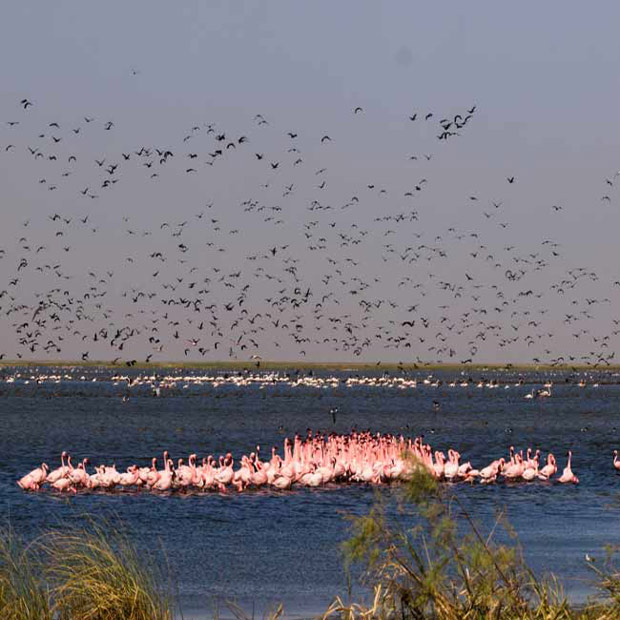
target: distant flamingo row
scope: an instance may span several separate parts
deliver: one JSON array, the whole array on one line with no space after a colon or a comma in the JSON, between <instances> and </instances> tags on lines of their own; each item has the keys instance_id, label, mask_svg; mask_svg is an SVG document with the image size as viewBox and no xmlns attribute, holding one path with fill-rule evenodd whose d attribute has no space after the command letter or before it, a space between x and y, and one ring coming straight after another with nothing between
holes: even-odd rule
<instances>
[{"instance_id":1,"label":"distant flamingo row","mask_svg":"<svg viewBox=\"0 0 620 620\"><path fill-rule=\"evenodd\" d=\"M95 373L84 374L84 369L79 367L58 372L46 373L39 369L35 372L21 370L11 375L0 377L0 383L23 385L60 384L66 382L74 382L122 386L129 389L149 388L153 396L162 396L171 390L183 390L204 386L216 388L254 386L262 389L280 386L323 389L374 388L393 388L401 390L415 389L419 387L432 388L481 388L506 390L527 387L524 378L517 379L505 377L475 380L471 377L443 379L430 374L425 377L383 374L367 376L359 375L316 375L312 372L257 372L241 371L224 373L220 372L209 374L190 373L186 374L179 373L165 374L161 373L117 374L112 375ZM549 380L541 388L534 388L523 396L527 399L540 399L552 396L553 381ZM582 377L576 385L581 388L587 387L598 388L600 384L596 381L588 382Z\"/></svg>"},{"instance_id":2,"label":"distant flamingo row","mask_svg":"<svg viewBox=\"0 0 620 620\"><path fill-rule=\"evenodd\" d=\"M516 451L510 446L508 457L495 460L485 467L476 470L469 462L461 463L459 451L449 449L446 456L443 452L435 451L419 437L412 440L400 436L353 432L345 435L332 434L328 436L309 434L307 438L285 439L283 459L273 447L270 460L262 460L259 446L249 456L243 455L237 468L231 452L217 458L209 455L198 465L196 453L189 455L187 462L181 457L175 464L166 450L163 454L162 469L158 469L158 458L152 458L150 467L129 466L125 472L118 472L115 465L94 467L94 474L87 471L89 461L86 457L75 467L68 452L61 453L61 466L51 472L46 462L16 482L23 490L38 491L44 484L59 492L74 492L92 489L112 490L118 487L133 487L156 491L195 489L225 492L230 488L242 491L250 488L267 487L284 490L296 485L316 487L331 483L361 483L377 485L411 478L416 467L424 467L436 480L493 483L500 478L513 481L554 481L562 483L579 483L571 468L572 453L568 452L567 464L560 476L555 477L558 469L554 455L550 453L541 467L540 450ZM614 451L614 467L620 471L620 457Z\"/></svg>"}]
</instances>

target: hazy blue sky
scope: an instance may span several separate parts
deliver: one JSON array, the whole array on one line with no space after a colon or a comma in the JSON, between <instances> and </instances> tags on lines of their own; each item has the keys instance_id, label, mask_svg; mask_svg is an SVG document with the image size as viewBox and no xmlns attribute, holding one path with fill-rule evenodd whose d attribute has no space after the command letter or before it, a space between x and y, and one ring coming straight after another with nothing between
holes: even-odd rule
<instances>
[{"instance_id":1,"label":"hazy blue sky","mask_svg":"<svg viewBox=\"0 0 620 620\"><path fill-rule=\"evenodd\" d=\"M86 309L76 336L65 336L62 357L75 357L89 349L91 359L153 355L155 359L182 358L188 345L192 359L201 359L187 339L199 338L207 359L262 357L296 358L302 348L313 359L350 359L355 345L299 343L265 319L261 334L238 336L251 325L230 326L240 315L217 309L216 334L197 333L179 307L164 307L151 253L158 250L168 257L162 277L211 271L204 303L225 304L249 284L245 308L264 315L279 286L256 275L256 267L271 268L263 254L274 245L290 246L278 253L278 277L287 278L287 266L296 265L300 281L277 282L294 298L296 286L312 288L312 305L331 289L340 306L312 312L308 302L279 312L293 331L296 320L311 339L348 338L345 328L328 323L328 317L348 313L367 359L449 358L469 359L473 341L479 359L516 361L593 351L607 355L618 345L613 320L620 291L617 242L620 206L614 174L620 167L620 52L618 3L378 2L150 2L5 2L0 27L0 173L2 219L0 275L5 280L0 335L5 355L56 356L17 347L14 326L29 320L41 294L58 285L81 297L91 284L87 271L115 271L101 286L113 315ZM132 289L158 293L140 308L180 322L157 333L170 345L157 352L142 334L120 351L81 341L105 324L141 326L146 318L123 315L138 308L122 293ZM166 172L152 180L142 163L124 162L120 156L143 146L169 148L175 154ZM205 136L209 122L230 138L250 138L214 166L204 166L215 144ZM462 133L444 143L437 140L437 121L475 106L477 111ZM243 209L241 202L283 207L279 226ZM599 277L582 276L570 296L554 289L578 266ZM118 187L100 188L106 175L93 159L120 164ZM69 281L33 270L36 260L60 264ZM517 269L532 252L526 282L507 281L505 269ZM339 262L342 275L322 285L326 255ZM416 222L375 222L376 216L416 211ZM354 223L365 232L358 245L341 247L337 231L355 237ZM386 339L401 333L414 344L409 348L385 348ZM432 326L402 329L401 322L419 312ZM364 316L358 302L364 297L386 302ZM228 292L217 279L238 269L243 272ZM418 258L413 262L392 257L416 242ZM354 207L341 208L353 195L361 196L369 183L377 187ZM53 212L73 219L60 238ZM403 195L425 177L429 181L412 202ZM313 198L333 207L333 213L307 210ZM28 262L14 288L7 285L24 256ZM79 159L70 176L60 177L70 153ZM294 145L305 163L293 168L287 152ZM494 316L498 290L504 290L506 306ZM39 340L55 341L50 318ZM441 281L464 289L456 297L437 284ZM209 217L218 220L220 237L204 225ZM190 220L179 238L169 234L184 220ZM361 282L370 285L354 295L344 292ZM283 163L276 173L265 167L277 158ZM498 349L497 342L519 335L519 340ZM38 148L44 157L34 160L26 147ZM191 249L185 259L177 250L181 241ZM269 127L258 127L254 115L263 114ZM326 250L308 248L322 236ZM86 187L99 198L90 199L78 193ZM27 111L20 108L22 97L34 102ZM316 220L310 241L304 225ZM517 296L530 288L538 299ZM316 190L323 177L328 183L325 193ZM76 217L90 216L82 231ZM431 341L446 351L427 351ZM485 306L487 313L462 314ZM490 326L493 338L478 337ZM266 153L264 165L253 153ZM213 202L201 220L195 216ZM480 237L457 238L475 231ZM285 133L298 132L295 143Z\"/></svg>"}]
</instances>

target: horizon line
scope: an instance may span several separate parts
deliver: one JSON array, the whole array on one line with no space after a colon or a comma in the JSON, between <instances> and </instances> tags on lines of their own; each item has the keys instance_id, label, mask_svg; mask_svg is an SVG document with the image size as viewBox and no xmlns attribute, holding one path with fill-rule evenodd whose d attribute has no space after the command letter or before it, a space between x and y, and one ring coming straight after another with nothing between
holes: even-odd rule
<instances>
[{"instance_id":1,"label":"horizon line","mask_svg":"<svg viewBox=\"0 0 620 620\"><path fill-rule=\"evenodd\" d=\"M24 367L43 366L82 367L100 367L124 369L135 368L218 368L245 369L252 367L257 370L289 368L287 367L346 370L367 369L429 370L438 369L467 370L534 370L547 371L551 370L576 371L620 371L620 364L604 366L581 364L555 364L532 362L455 363L447 362L374 362L287 360L282 361L270 360L225 361L221 360L211 361L148 361L126 360L116 363L110 360L17 360L0 360L0 368L20 366Z\"/></svg>"}]
</instances>

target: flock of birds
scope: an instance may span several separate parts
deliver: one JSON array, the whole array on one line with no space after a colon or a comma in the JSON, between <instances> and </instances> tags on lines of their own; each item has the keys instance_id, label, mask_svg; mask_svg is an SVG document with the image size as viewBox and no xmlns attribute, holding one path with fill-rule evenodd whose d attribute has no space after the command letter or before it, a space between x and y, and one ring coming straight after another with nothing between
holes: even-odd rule
<instances>
[{"instance_id":1,"label":"flock of birds","mask_svg":"<svg viewBox=\"0 0 620 620\"><path fill-rule=\"evenodd\" d=\"M520 180L510 173L502 181L504 196L488 196L481 192L463 196L464 226L449 225L431 233L426 223L433 204L431 188L445 183L433 177L433 163L476 122L476 106L444 113L417 110L402 115L402 131L411 131L411 144L429 144L428 150L398 154L400 172L387 184L379 169L362 182L341 172L338 130L313 136L281 126L259 113L241 130L200 120L170 143L139 144L123 148L123 122L88 115L62 122L37 102L25 97L10 110L0 137L0 165L25 198L40 207L38 214L20 222L14 240L5 239L0 249L0 312L7 335L0 357L23 360L80 357L82 361L105 360L124 365L179 358L189 361L231 359L252 360L258 367L264 357L398 359L417 364L447 362L466 364L515 350L525 351L535 363L605 367L613 365L620 327L610 308L620 281L608 281L589 267L565 264L562 244L541 231L533 231L525 242L511 239L512 195ZM124 205L154 201L170 187L174 202L166 217ZM368 131L370 114L356 106L350 120L360 135ZM549 215L560 218L561 205L548 205ZM610 191L617 181L614 175L604 181Z\"/></svg>"},{"instance_id":2,"label":"flock of birds","mask_svg":"<svg viewBox=\"0 0 620 620\"><path fill-rule=\"evenodd\" d=\"M439 481L492 484L498 480L531 482L537 480L576 484L580 481L571 468L572 453L568 450L567 463L560 476L556 477L558 469L554 455L550 452L542 465L540 450L517 451L510 445L508 457L496 459L482 469L475 469L470 462L461 463L461 454L449 448L447 457L442 451L436 451L420 437L413 439L387 434L353 431L348 434L314 434L309 430L306 438L296 435L292 442L288 437L284 441L283 458L272 448L270 460L262 460L259 446L249 455L242 455L237 468L231 452L216 458L208 454L199 465L196 454L190 454L186 462L182 457L175 464L166 450L163 454L162 468L158 469L158 459L153 456L150 467L131 464L124 472L117 471L115 464L95 466L93 474L88 472L89 459L85 458L75 466L67 452L62 451L60 467L51 471L45 462L16 482L25 491L38 491L45 485L58 492L73 492L95 490L111 491L117 488L142 488L149 491L198 490L224 493L231 488L239 492L262 487L285 490L295 485L310 487L356 483L376 485L412 479L416 468L423 468ZM614 451L614 468L620 472L620 459Z\"/></svg>"},{"instance_id":3,"label":"flock of birds","mask_svg":"<svg viewBox=\"0 0 620 620\"><path fill-rule=\"evenodd\" d=\"M534 363L604 369L614 365L620 325L612 310L620 280L607 279L588 266L567 264L564 245L544 230L533 230L524 241L511 234L520 181L512 172L501 179L501 196L472 191L462 196L462 221L433 223L434 189L446 183L435 177L433 167L454 139L460 139L477 119L476 105L442 114L428 110L412 110L402 117L402 132L409 132L417 150L396 154L389 175L377 165L366 179L348 173L345 155L358 148L341 145L341 128L316 134L281 126L259 112L241 129L200 120L171 140L132 144L126 139L122 121L83 115L72 120L59 119L30 98L23 98L11 109L0 136L0 165L24 199L40 210L19 222L13 240L5 238L0 248L0 319L7 334L0 357L22 360L79 356L82 362L104 360L131 368L138 363L183 358L189 362L228 359L250 361L259 369L263 358L299 358L399 359L415 367L440 362L467 364L524 350ZM580 482L571 469L571 451L560 476L553 453L543 461L539 450L514 451L477 470L455 450L435 451L422 439L354 431L347 435L317 433L285 440L283 457L273 447L269 460L262 460L259 447L236 464L232 454L173 460L165 452L159 469L156 457L149 466L130 465L124 472L103 463L88 472L88 458L75 465L65 451L53 472L45 463L18 480L19 487L33 492L45 486L60 492L138 488L156 491L192 489L217 491L359 483L377 485L408 479L419 466L439 480L458 482L535 481ZM439 388L445 382L432 376L337 377L247 371L239 374L116 373L113 383L162 395L168 390L197 386L271 386L416 388L418 383ZM16 372L2 381L21 384L75 380L74 375ZM349 115L357 136L369 131L373 116L357 105ZM464 378L445 386L509 389L510 383ZM606 191L600 202L609 203L620 172L604 180ZM524 395L536 400L552 396L552 383ZM548 205L548 217L561 217L563 205ZM162 195L174 202L158 215ZM620 471L617 451L613 466Z\"/></svg>"},{"instance_id":4,"label":"flock of birds","mask_svg":"<svg viewBox=\"0 0 620 620\"><path fill-rule=\"evenodd\" d=\"M531 377L527 382L523 376L485 377L474 378L462 372L460 377L443 378L432 374L413 374L402 371L398 374L390 374L387 370L380 374L316 374L311 370L304 372L299 370L289 371L253 372L246 368L242 371L205 373L200 371L149 372L117 373L97 372L85 374L83 366L58 372L41 370L30 372L19 369L0 373L0 384L19 386L33 386L88 383L123 388L123 396L128 397L132 394L148 394L157 397L176 394L181 390L207 388L234 387L238 388L255 387L262 389L282 386L290 388L302 387L320 390L357 388L406 390L420 387L437 388L455 388L498 389L508 390L512 388L529 389L524 395L524 399L542 399L551 397L554 384L553 378L549 378L539 387L529 388ZM553 375L562 385L596 389L600 384L598 375L589 377L589 382L583 375L567 376ZM603 375L606 383L618 383L618 373L608 373Z\"/></svg>"}]
</instances>

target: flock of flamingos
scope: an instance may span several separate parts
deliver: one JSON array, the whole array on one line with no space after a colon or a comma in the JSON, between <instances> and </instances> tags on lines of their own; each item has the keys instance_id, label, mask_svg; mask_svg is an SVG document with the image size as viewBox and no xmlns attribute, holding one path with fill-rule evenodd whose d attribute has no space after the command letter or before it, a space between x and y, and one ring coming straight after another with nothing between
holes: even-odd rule
<instances>
[{"instance_id":1,"label":"flock of flamingos","mask_svg":"<svg viewBox=\"0 0 620 620\"><path fill-rule=\"evenodd\" d=\"M538 480L577 484L579 480L571 468L572 453L568 451L566 464L561 475L557 476L558 468L554 455L550 452L542 465L540 450L516 451L510 446L508 457L495 460L482 469L475 469L470 462L461 463L459 452L449 448L447 457L443 452L435 451L419 437L413 439L397 436L355 431L349 434L309 435L304 439L297 435L292 442L288 437L284 441L284 459L273 447L270 460L261 460L259 445L249 456L243 455L237 468L231 452L217 458L209 455L198 465L196 453L189 455L187 462L180 457L175 465L167 451L163 453L162 469L158 469L158 459L154 456L150 467L129 466L124 473L117 471L115 464L95 466L93 474L86 471L89 461L86 457L75 467L68 452L61 453L61 466L51 471L45 462L16 482L25 491L38 491L45 485L58 492L77 492L97 489L111 491L117 488L141 488L149 491L164 492L175 490L200 490L224 493L231 489L241 492L247 489L266 487L282 490L290 489L294 485L317 487L327 484L359 483L376 485L405 480L411 477L416 467L423 467L438 480L453 482L461 481L488 484L496 482L500 476L507 481L530 481ZM620 472L619 451L614 451L614 468Z\"/></svg>"}]
</instances>

